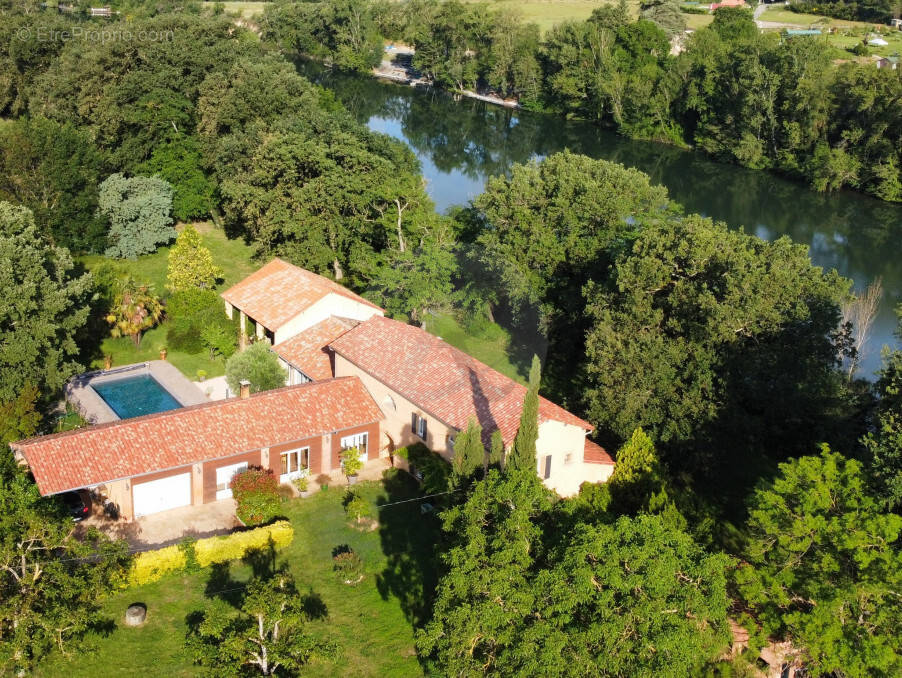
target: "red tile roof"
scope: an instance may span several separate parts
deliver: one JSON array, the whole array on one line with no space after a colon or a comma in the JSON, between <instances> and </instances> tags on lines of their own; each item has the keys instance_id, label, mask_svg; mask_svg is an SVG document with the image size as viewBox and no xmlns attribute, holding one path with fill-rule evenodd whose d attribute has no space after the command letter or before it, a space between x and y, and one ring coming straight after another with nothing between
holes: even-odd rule
<instances>
[{"instance_id":1,"label":"red tile roof","mask_svg":"<svg viewBox=\"0 0 902 678\"><path fill-rule=\"evenodd\" d=\"M506 444L512 441L517 431L526 388L445 342L421 329L379 316L373 316L331 343L333 350L434 417L459 430L465 429L470 418L475 416L486 433L499 429ZM540 398L539 422L551 420L580 427L588 431L594 429L591 425L544 398Z\"/></svg>"},{"instance_id":2,"label":"red tile roof","mask_svg":"<svg viewBox=\"0 0 902 678\"><path fill-rule=\"evenodd\" d=\"M245 399L235 398L90 427L13 443L11 447L25 457L42 494L46 495L232 455L371 423L383 419L381 411L356 376L260 392Z\"/></svg>"},{"instance_id":3,"label":"red tile roof","mask_svg":"<svg viewBox=\"0 0 902 678\"><path fill-rule=\"evenodd\" d=\"M615 463L605 449L597 444L587 439L586 439L584 451L584 462L608 465L614 465Z\"/></svg>"},{"instance_id":4,"label":"red tile roof","mask_svg":"<svg viewBox=\"0 0 902 678\"><path fill-rule=\"evenodd\" d=\"M273 332L329 294L336 294L381 311L379 307L331 280L276 258L249 276L220 294L224 299Z\"/></svg>"},{"instance_id":5,"label":"red tile roof","mask_svg":"<svg viewBox=\"0 0 902 678\"><path fill-rule=\"evenodd\" d=\"M313 326L292 338L274 346L273 350L283 359L302 371L313 380L330 379L333 375L332 364L328 345L333 341L358 324L355 320L340 318L333 316Z\"/></svg>"}]
</instances>

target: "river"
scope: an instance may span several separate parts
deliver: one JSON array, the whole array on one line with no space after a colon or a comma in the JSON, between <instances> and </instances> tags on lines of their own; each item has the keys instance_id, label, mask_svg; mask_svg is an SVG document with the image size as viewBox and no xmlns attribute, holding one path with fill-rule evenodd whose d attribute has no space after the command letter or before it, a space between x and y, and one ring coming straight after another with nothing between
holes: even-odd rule
<instances>
[{"instance_id":1,"label":"river","mask_svg":"<svg viewBox=\"0 0 902 678\"><path fill-rule=\"evenodd\" d=\"M808 246L813 263L851 278L859 291L878 278L882 279L884 296L861 362L859 374L870 378L880 364L880 350L883 345L899 345L893 334L897 322L893 309L902 301L902 205L886 203L854 192L819 194L802 184L765 172L714 162L702 154L652 142L634 141L587 123L547 115L506 109L435 90L387 83L369 77L326 70L318 64L300 62L300 73L332 90L362 124L408 143L420 161L429 193L439 211L468 202L481 192L487 177L507 172L510 166L566 149L639 169L668 189L671 197L688 211L714 218L768 240L785 235Z\"/></svg>"}]
</instances>

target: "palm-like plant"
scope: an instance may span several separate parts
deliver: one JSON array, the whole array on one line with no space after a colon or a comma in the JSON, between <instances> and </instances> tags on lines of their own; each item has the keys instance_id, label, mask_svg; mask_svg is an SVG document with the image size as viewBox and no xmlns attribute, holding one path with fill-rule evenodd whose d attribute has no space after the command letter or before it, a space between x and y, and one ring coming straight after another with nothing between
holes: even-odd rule
<instances>
[{"instance_id":1,"label":"palm-like plant","mask_svg":"<svg viewBox=\"0 0 902 678\"><path fill-rule=\"evenodd\" d=\"M153 327L160 321L163 315L163 303L153 292L152 286L147 284L139 284L130 276L120 281L114 301L106 319L112 326L111 335L116 338L126 336L131 338L136 348L140 345L141 338L144 331Z\"/></svg>"}]
</instances>

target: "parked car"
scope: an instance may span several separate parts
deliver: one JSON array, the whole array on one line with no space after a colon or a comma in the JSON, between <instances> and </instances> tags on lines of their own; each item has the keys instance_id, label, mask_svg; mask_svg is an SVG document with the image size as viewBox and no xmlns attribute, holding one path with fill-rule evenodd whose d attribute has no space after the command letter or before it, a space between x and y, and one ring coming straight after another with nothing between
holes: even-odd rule
<instances>
[{"instance_id":1,"label":"parked car","mask_svg":"<svg viewBox=\"0 0 902 678\"><path fill-rule=\"evenodd\" d=\"M90 496L86 493L73 491L60 494L62 500L67 507L73 520L77 522L89 516L91 512L91 501Z\"/></svg>"}]
</instances>

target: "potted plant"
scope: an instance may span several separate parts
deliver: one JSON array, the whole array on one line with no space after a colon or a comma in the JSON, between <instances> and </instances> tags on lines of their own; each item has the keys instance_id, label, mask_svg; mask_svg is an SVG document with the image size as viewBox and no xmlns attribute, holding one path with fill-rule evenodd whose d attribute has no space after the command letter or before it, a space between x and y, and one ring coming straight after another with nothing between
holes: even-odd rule
<instances>
[{"instance_id":1,"label":"potted plant","mask_svg":"<svg viewBox=\"0 0 902 678\"><path fill-rule=\"evenodd\" d=\"M206 370L200 369L198 370L197 371L197 378L199 382L204 382L206 378L207 374Z\"/></svg>"},{"instance_id":2,"label":"potted plant","mask_svg":"<svg viewBox=\"0 0 902 678\"><path fill-rule=\"evenodd\" d=\"M104 371L108 371L112 368L113 358L112 354L106 354L104 357Z\"/></svg>"},{"instance_id":3,"label":"potted plant","mask_svg":"<svg viewBox=\"0 0 902 678\"><path fill-rule=\"evenodd\" d=\"M360 453L358 447L353 447L342 450L341 455L341 462L344 475L347 477L349 485L355 484L357 480L359 472L363 467L363 462L360 461Z\"/></svg>"},{"instance_id":4,"label":"potted plant","mask_svg":"<svg viewBox=\"0 0 902 678\"><path fill-rule=\"evenodd\" d=\"M306 497L310 495L309 484L309 479L307 473L305 472L293 480L294 487L295 487L301 497Z\"/></svg>"},{"instance_id":5,"label":"potted plant","mask_svg":"<svg viewBox=\"0 0 902 678\"><path fill-rule=\"evenodd\" d=\"M165 346L160 348L159 353L160 360L165 361L167 357L167 349Z\"/></svg>"}]
</instances>

